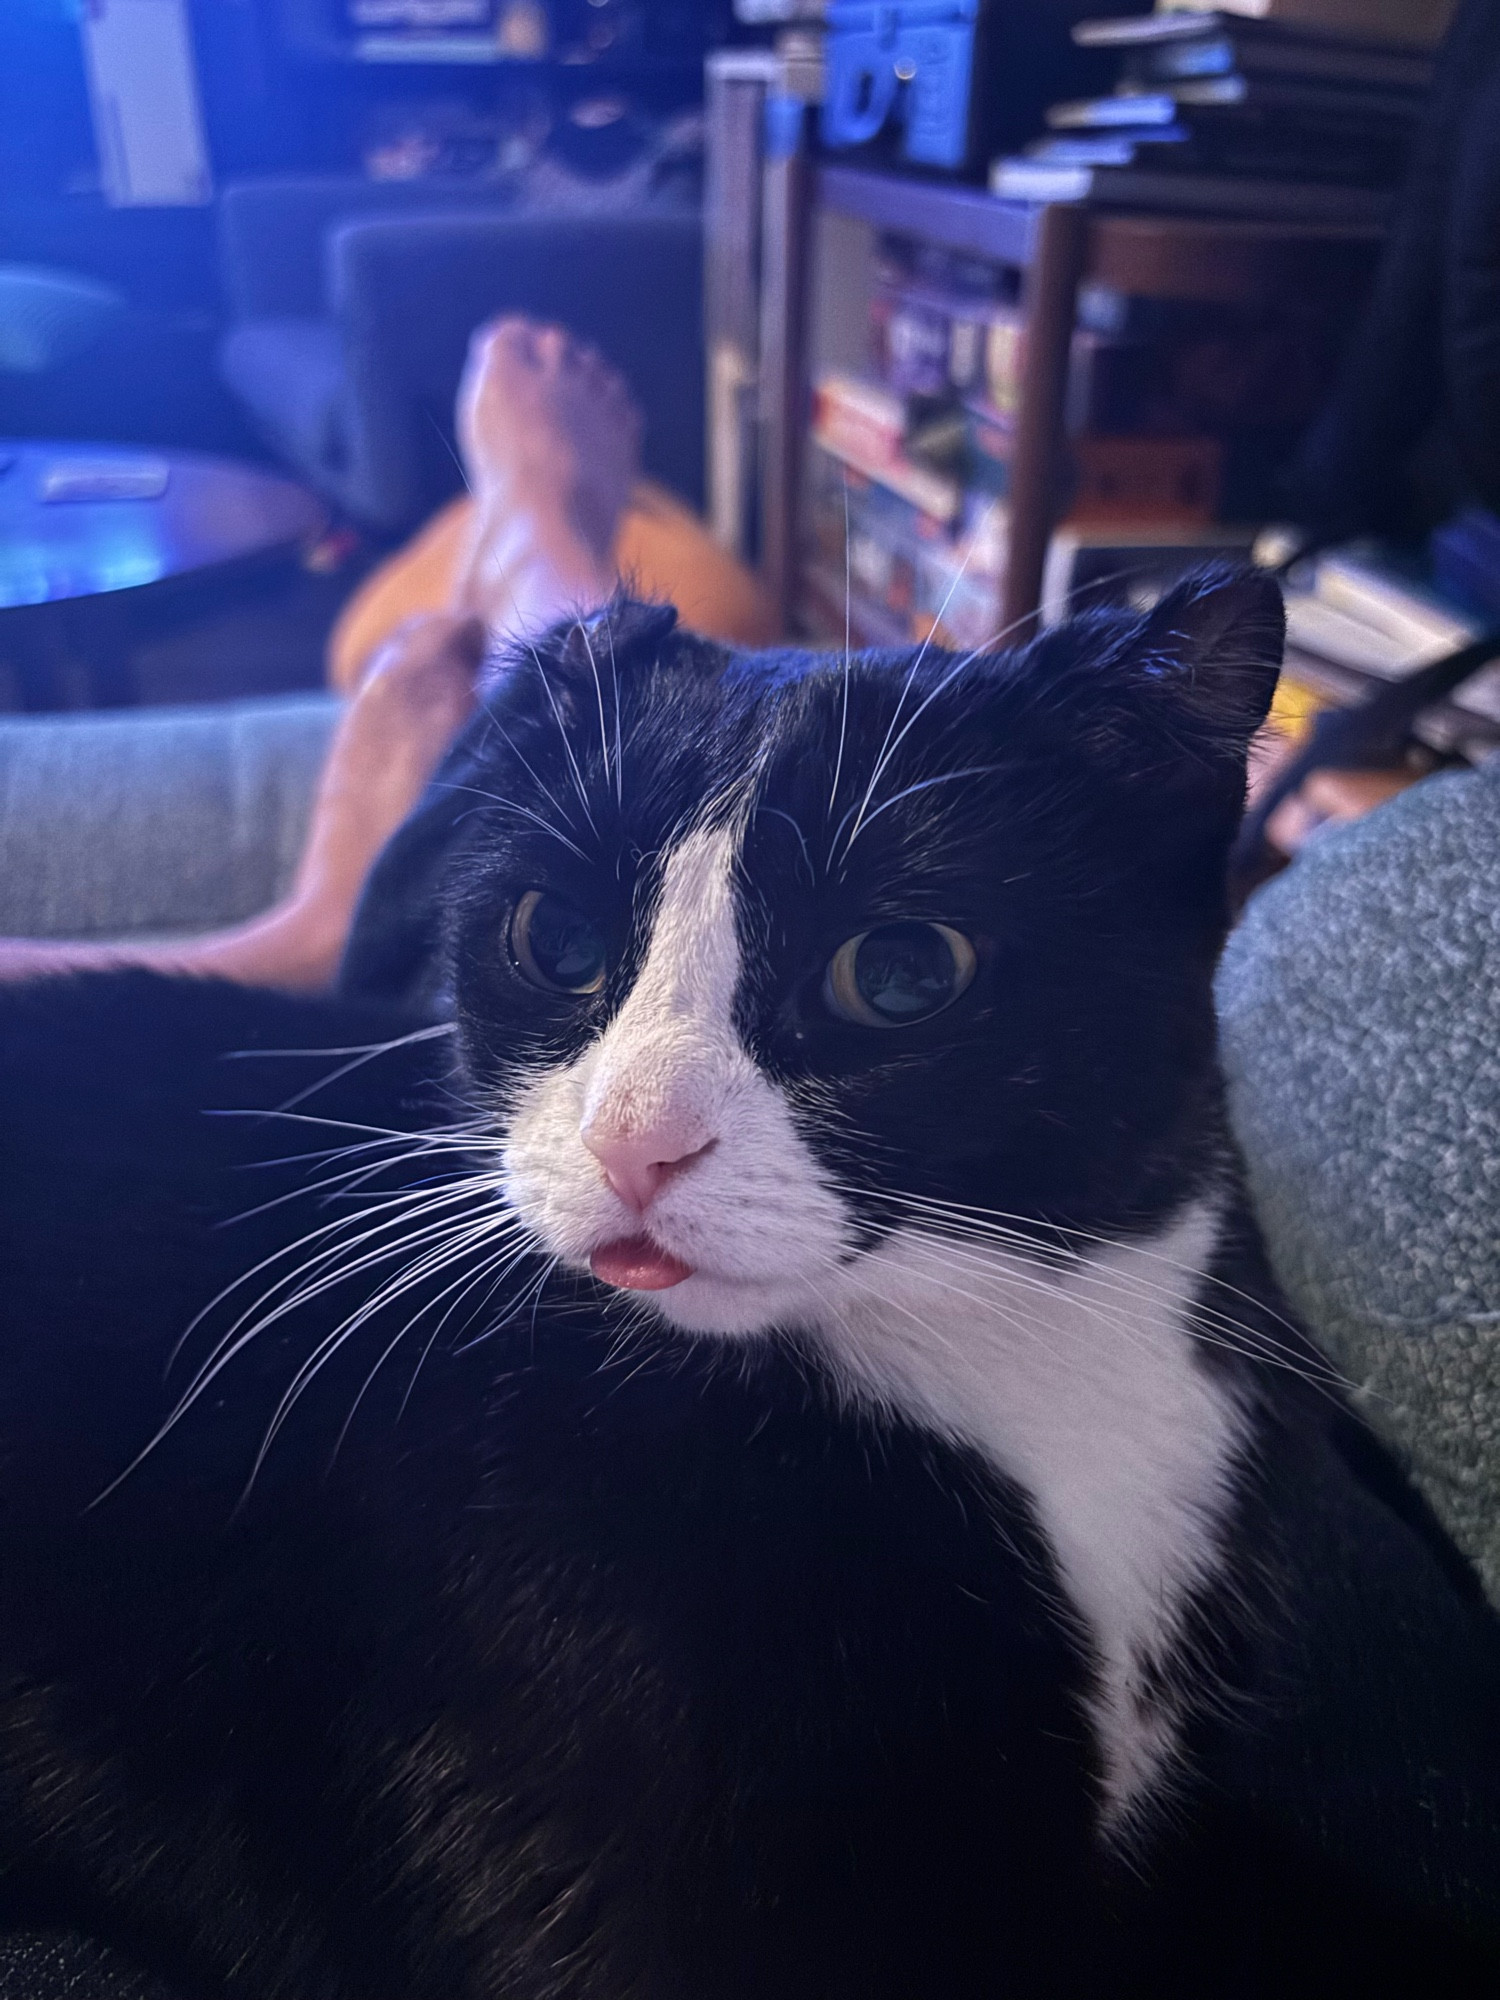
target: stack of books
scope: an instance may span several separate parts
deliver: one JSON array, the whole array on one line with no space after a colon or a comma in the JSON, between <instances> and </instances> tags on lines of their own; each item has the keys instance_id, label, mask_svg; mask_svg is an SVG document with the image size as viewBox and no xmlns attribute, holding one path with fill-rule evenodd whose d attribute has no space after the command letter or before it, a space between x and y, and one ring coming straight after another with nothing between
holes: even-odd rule
<instances>
[{"instance_id":1,"label":"stack of books","mask_svg":"<svg viewBox=\"0 0 1500 2000\"><path fill-rule=\"evenodd\" d=\"M962 648L983 647L999 632L1007 517L1003 500L968 487L959 463L944 471L916 456L907 400L881 384L833 370L815 383L806 511L811 543L808 579L816 628L837 636L846 617L855 643L897 646L932 636L937 643Z\"/></svg>"},{"instance_id":2,"label":"stack of books","mask_svg":"<svg viewBox=\"0 0 1500 2000\"><path fill-rule=\"evenodd\" d=\"M1048 113L1049 133L992 168L991 191L1014 200L1079 200L1323 224L1367 224L1382 221L1404 170L1433 74L1432 54L1408 43L1355 39L1280 20L1188 9L1079 23L1074 38L1086 47L1119 51L1122 72L1109 96L1054 105Z\"/></svg>"},{"instance_id":3,"label":"stack of books","mask_svg":"<svg viewBox=\"0 0 1500 2000\"><path fill-rule=\"evenodd\" d=\"M1436 546L1426 559L1402 555L1374 543L1357 543L1329 552L1293 569L1287 593L1286 678L1322 705L1346 706L1361 700L1380 684L1397 681L1454 652L1500 624L1500 618L1467 593L1461 597L1440 585L1441 558ZM1417 735L1434 749L1480 761L1500 750L1500 665L1486 667L1418 719ZM1500 596L1500 568L1488 572L1488 589Z\"/></svg>"},{"instance_id":4,"label":"stack of books","mask_svg":"<svg viewBox=\"0 0 1500 2000\"><path fill-rule=\"evenodd\" d=\"M856 642L897 645L928 637L958 648L982 647L998 632L1005 563L1010 439L1019 402L1024 330L1015 273L987 260L899 237L887 237L878 245L867 327L867 366L861 374L831 370L815 382L807 495L814 625L839 634L847 608Z\"/></svg>"},{"instance_id":5,"label":"stack of books","mask_svg":"<svg viewBox=\"0 0 1500 2000\"><path fill-rule=\"evenodd\" d=\"M811 630L840 640L846 624L855 643L900 645L929 637L959 650L986 645L999 633L1007 557L1010 469L1026 359L1026 334L1014 272L982 259L893 236L880 243L869 304L866 367L826 370L814 383L805 495L804 614ZM1223 377L1231 374L1264 416L1264 373L1227 325L1190 318L1183 326L1140 322L1131 301L1088 287L1070 398L1071 503L1046 571L1047 621L1076 606L1127 599L1134 579L1150 589L1215 554L1244 554L1251 532L1216 524L1225 453L1222 439L1205 424L1242 416L1240 390L1225 400ZM1297 375L1277 346L1261 358L1280 381ZM1138 366L1147 334L1153 339L1151 367ZM1193 385L1206 378L1217 386L1207 402Z\"/></svg>"}]
</instances>

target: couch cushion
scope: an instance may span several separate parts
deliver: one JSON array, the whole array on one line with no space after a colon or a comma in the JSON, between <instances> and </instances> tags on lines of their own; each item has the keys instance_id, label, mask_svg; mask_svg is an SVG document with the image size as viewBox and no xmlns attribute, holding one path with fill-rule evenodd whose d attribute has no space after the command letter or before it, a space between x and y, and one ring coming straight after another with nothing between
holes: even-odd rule
<instances>
[{"instance_id":1,"label":"couch cushion","mask_svg":"<svg viewBox=\"0 0 1500 2000\"><path fill-rule=\"evenodd\" d=\"M1500 1075L1497 999L1500 988L1500 764L1471 774L1433 776L1353 825L1319 834L1287 872L1256 895L1224 954L1217 991L1231 1114L1274 1265L1291 1301L1355 1388L1369 1418L1405 1455L1416 1482L1500 1601Z\"/></svg>"}]
</instances>

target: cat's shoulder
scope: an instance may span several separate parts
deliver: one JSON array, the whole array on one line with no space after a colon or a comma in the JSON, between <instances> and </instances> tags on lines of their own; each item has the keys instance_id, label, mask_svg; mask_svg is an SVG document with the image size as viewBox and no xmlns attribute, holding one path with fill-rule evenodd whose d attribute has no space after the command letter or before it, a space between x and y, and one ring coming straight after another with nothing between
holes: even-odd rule
<instances>
[{"instance_id":1,"label":"cat's shoulder","mask_svg":"<svg viewBox=\"0 0 1500 2000\"><path fill-rule=\"evenodd\" d=\"M181 1188L264 1147L264 1128L295 1098L310 1118L351 1121L418 1102L441 1068L443 1042L411 1038L417 1023L387 1008L272 992L219 980L124 968L0 984L0 1113L7 1135L0 1180L13 1226L30 1210L54 1228L89 1189L107 1198L129 1193L122 1174Z\"/></svg>"},{"instance_id":2,"label":"cat's shoulder","mask_svg":"<svg viewBox=\"0 0 1500 2000\"><path fill-rule=\"evenodd\" d=\"M10 1427L56 1403L69 1386L70 1355L139 1352L141 1406L160 1404L162 1367L172 1344L206 1301L286 1239L287 1209L274 1205L307 1183L309 1156L359 1140L370 1128L429 1122L443 1084L444 1039L411 1038L412 1024L382 1009L278 994L216 981L131 970L39 979L0 987L0 1260L7 1273L7 1307L0 1330L0 1389L9 1396Z\"/></svg>"}]
</instances>

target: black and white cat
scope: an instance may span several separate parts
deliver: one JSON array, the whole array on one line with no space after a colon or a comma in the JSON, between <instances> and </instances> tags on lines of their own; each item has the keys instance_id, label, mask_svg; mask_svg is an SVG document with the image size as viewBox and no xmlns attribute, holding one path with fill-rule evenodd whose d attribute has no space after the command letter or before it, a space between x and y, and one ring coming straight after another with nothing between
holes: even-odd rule
<instances>
[{"instance_id":1,"label":"black and white cat","mask_svg":"<svg viewBox=\"0 0 1500 2000\"><path fill-rule=\"evenodd\" d=\"M966 1995L1491 1992L1500 1966L1500 1629L1472 1579L1279 1306L1243 1203L1215 1065L1211 975L1226 923L1224 864L1282 644L1279 599L1255 576L1186 584L1147 617L1105 614L995 656L730 656L627 603L517 659L376 884L350 970L443 974L456 1039L364 1000L317 1004L141 975L37 985L4 1001L9 1299L0 1355L0 1914L97 1938L189 1995L288 2000L966 2000ZM298 1152L348 1142L310 1218Z\"/></svg>"}]
</instances>

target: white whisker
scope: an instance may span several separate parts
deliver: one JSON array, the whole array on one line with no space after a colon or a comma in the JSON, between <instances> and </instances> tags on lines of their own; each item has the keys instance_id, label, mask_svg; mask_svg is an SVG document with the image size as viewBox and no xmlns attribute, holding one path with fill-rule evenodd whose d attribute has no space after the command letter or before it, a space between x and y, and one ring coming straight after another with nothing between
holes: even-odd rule
<instances>
[{"instance_id":1,"label":"white whisker","mask_svg":"<svg viewBox=\"0 0 1500 2000\"><path fill-rule=\"evenodd\" d=\"M992 765L979 767L971 766L925 779L907 786L865 816L862 826L867 827L883 814L909 797L941 785L973 777L992 775L1002 767ZM855 837L851 833L850 840L845 849L846 858Z\"/></svg>"},{"instance_id":2,"label":"white whisker","mask_svg":"<svg viewBox=\"0 0 1500 2000\"><path fill-rule=\"evenodd\" d=\"M238 1317L189 1384L171 1420L184 1411L241 1351L269 1328L338 1285L433 1239L439 1239L455 1225L453 1217L441 1216L382 1244L377 1239L391 1228L401 1228L425 1214L471 1201L473 1192L466 1189L416 1206L413 1212L395 1214L348 1239L337 1240L272 1283ZM336 1260L374 1239L376 1247L345 1263ZM344 1230L365 1219L365 1211L358 1216L342 1218L332 1227Z\"/></svg>"},{"instance_id":3,"label":"white whisker","mask_svg":"<svg viewBox=\"0 0 1500 2000\"><path fill-rule=\"evenodd\" d=\"M590 828L597 840L598 829L594 821L582 773L574 753L567 729L557 704L543 663L533 646L532 651L541 683L560 735L577 794Z\"/></svg>"},{"instance_id":4,"label":"white whisker","mask_svg":"<svg viewBox=\"0 0 1500 2000\"><path fill-rule=\"evenodd\" d=\"M463 1256L490 1232L474 1228L428 1252L416 1265L406 1268L327 1335L301 1365L272 1416L253 1463L244 1492L247 1496L275 1441L301 1397L332 1358L361 1327L426 1277L432 1276Z\"/></svg>"},{"instance_id":5,"label":"white whisker","mask_svg":"<svg viewBox=\"0 0 1500 2000\"><path fill-rule=\"evenodd\" d=\"M876 788L885 769L916 720L930 703L931 695L920 704L897 734L896 727L907 695L919 672L933 638L968 567L978 540L977 527L964 557L949 586L933 624L920 646L905 679L880 752L877 757L858 812L845 844L842 857L845 861L866 819ZM979 526L987 525L998 503L991 502Z\"/></svg>"},{"instance_id":6,"label":"white whisker","mask_svg":"<svg viewBox=\"0 0 1500 2000\"><path fill-rule=\"evenodd\" d=\"M602 758L606 785L611 781L610 745L604 710L602 684L586 623L580 619L576 623L576 628L583 640L595 685L599 720Z\"/></svg>"},{"instance_id":7,"label":"white whisker","mask_svg":"<svg viewBox=\"0 0 1500 2000\"><path fill-rule=\"evenodd\" d=\"M363 1400L387 1361L425 1314L447 1299L449 1303L438 1320L423 1352L423 1359L463 1298L488 1277L491 1281L491 1291L526 1254L528 1246L523 1245L518 1251L507 1248L497 1251L473 1272L466 1272L421 1306L406 1322L382 1351L357 1393L340 1429L330 1459L330 1466L336 1461ZM404 1411L416 1379L415 1371L397 1413Z\"/></svg>"},{"instance_id":8,"label":"white whisker","mask_svg":"<svg viewBox=\"0 0 1500 2000\"><path fill-rule=\"evenodd\" d=\"M836 804L841 778L846 741L851 670L851 595L848 469L842 469L845 540L845 611L842 671L842 694L839 735L832 782L830 789L827 817L831 820Z\"/></svg>"},{"instance_id":9,"label":"white whisker","mask_svg":"<svg viewBox=\"0 0 1500 2000\"><path fill-rule=\"evenodd\" d=\"M617 808L623 808L623 758L621 728L621 702L619 676L613 634L613 617L606 616L605 629L609 644L613 700L614 730L614 761L616 802Z\"/></svg>"},{"instance_id":10,"label":"white whisker","mask_svg":"<svg viewBox=\"0 0 1500 2000\"><path fill-rule=\"evenodd\" d=\"M587 862L588 856L580 846L541 815L515 801L470 785L447 783L444 789L469 793L486 801L498 808L511 811L557 840L582 861Z\"/></svg>"},{"instance_id":11,"label":"white whisker","mask_svg":"<svg viewBox=\"0 0 1500 2000\"><path fill-rule=\"evenodd\" d=\"M1159 1298L1174 1300L1190 1322L1195 1337L1210 1345L1284 1369L1319 1387L1349 1387L1345 1380L1302 1339L1299 1330L1266 1303L1209 1273L1136 1242L1063 1226L1046 1225L1043 1233L1113 1251L1128 1250L1133 1263L1142 1259L1204 1287L1216 1287L1282 1326L1293 1338L1291 1345L1247 1324L1203 1300L1183 1296L1180 1286L1155 1285L1148 1274L1135 1269L1128 1273L1081 1256L1068 1272L1069 1283L1088 1286L1097 1295L1113 1294L1140 1303ZM915 1216L928 1229L940 1234L955 1256L964 1256L956 1237L995 1246L1033 1260L1046 1251L1034 1219L1001 1216L1000 1211L984 1211L900 1193L866 1189L865 1194ZM1030 1228L1009 1226L1030 1221ZM1039 1277L1027 1282L1046 1285ZM1020 1272L1011 1281L1021 1283Z\"/></svg>"}]
</instances>

